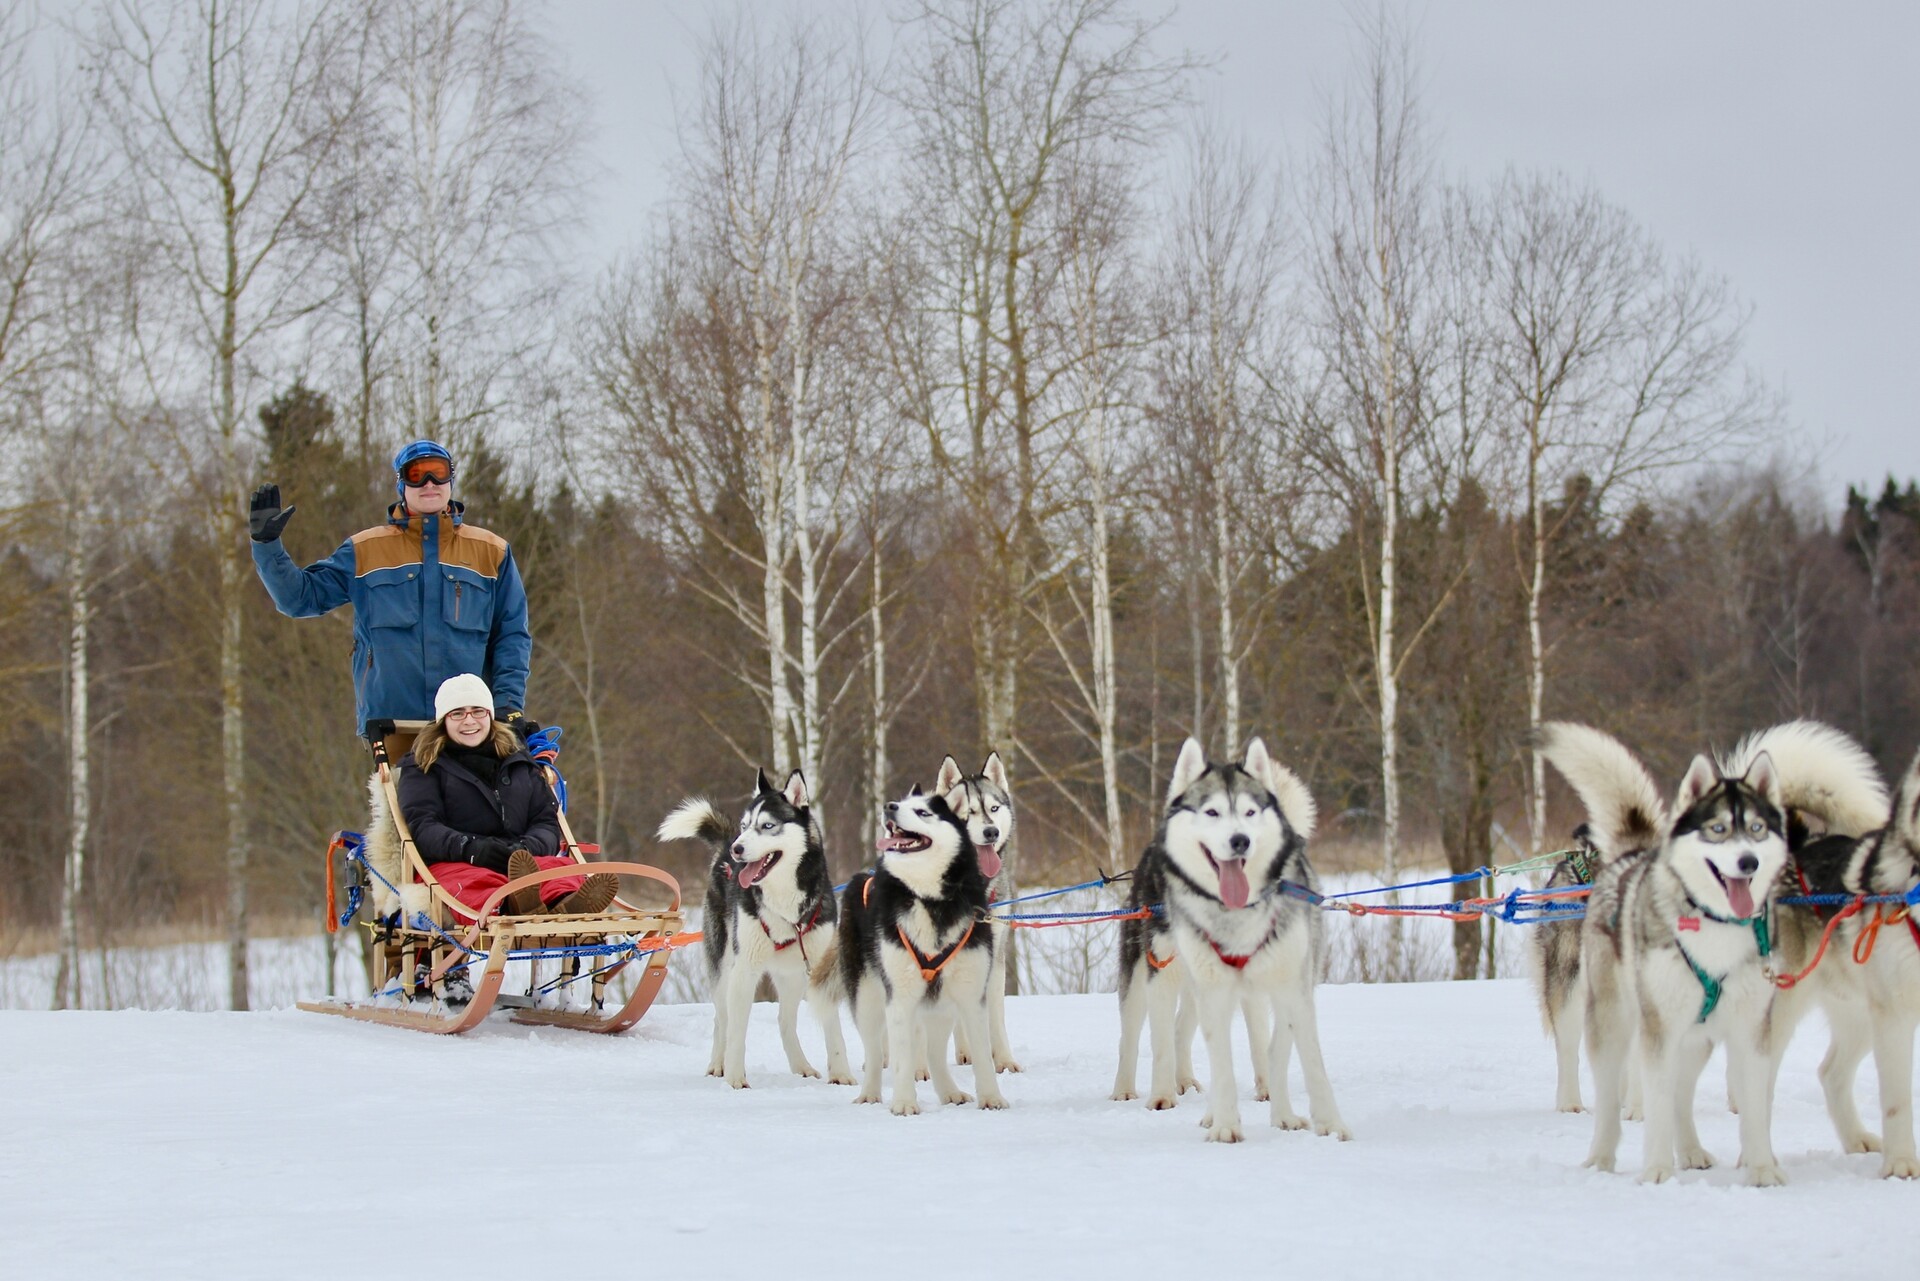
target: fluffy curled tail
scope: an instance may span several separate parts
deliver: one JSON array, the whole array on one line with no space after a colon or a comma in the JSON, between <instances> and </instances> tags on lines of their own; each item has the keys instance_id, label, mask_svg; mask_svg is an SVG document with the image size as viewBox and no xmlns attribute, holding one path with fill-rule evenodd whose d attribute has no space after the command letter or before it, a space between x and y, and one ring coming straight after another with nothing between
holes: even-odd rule
<instances>
[{"instance_id":1,"label":"fluffy curled tail","mask_svg":"<svg viewBox=\"0 0 1920 1281\"><path fill-rule=\"evenodd\" d=\"M684 801L664 818L657 829L656 837L661 841L687 839L700 840L714 846L723 846L731 841L736 829L709 801L699 798L692 798Z\"/></svg>"},{"instance_id":2,"label":"fluffy curled tail","mask_svg":"<svg viewBox=\"0 0 1920 1281\"><path fill-rule=\"evenodd\" d=\"M1772 761L1785 806L1817 818L1827 834L1857 837L1886 826L1891 812L1888 790L1873 759L1855 740L1836 728L1811 720L1794 720L1747 735L1717 762L1720 773L1729 778L1743 777L1763 751Z\"/></svg>"},{"instance_id":3,"label":"fluffy curled tail","mask_svg":"<svg viewBox=\"0 0 1920 1281\"><path fill-rule=\"evenodd\" d=\"M1658 787L1644 765L1620 741L1595 728L1567 722L1546 722L1538 730L1535 742L1544 757L1566 778L1586 808L1593 843L1604 859L1651 847L1663 838L1670 820Z\"/></svg>"}]
</instances>

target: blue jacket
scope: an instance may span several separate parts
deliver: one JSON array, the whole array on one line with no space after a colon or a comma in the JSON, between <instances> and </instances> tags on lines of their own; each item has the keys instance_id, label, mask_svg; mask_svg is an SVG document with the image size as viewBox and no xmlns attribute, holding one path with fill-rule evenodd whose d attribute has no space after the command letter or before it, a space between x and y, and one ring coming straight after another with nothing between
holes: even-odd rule
<instances>
[{"instance_id":1,"label":"blue jacket","mask_svg":"<svg viewBox=\"0 0 1920 1281\"><path fill-rule=\"evenodd\" d=\"M399 503L390 509L388 523L351 536L329 557L303 569L296 566L280 541L251 544L257 571L280 613L294 618L315 617L350 603L354 610L352 663L356 698L356 732L373 719L432 720L435 692L446 678L471 671L487 681L499 711L523 708L531 651L526 597L508 542L489 531L462 523L462 504L453 503L445 516L410 517Z\"/></svg>"}]
</instances>

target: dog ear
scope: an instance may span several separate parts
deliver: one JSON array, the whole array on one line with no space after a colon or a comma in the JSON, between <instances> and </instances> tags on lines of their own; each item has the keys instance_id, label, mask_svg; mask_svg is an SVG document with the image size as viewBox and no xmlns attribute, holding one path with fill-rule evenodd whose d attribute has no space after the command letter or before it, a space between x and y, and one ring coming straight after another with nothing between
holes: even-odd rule
<instances>
[{"instance_id":1,"label":"dog ear","mask_svg":"<svg viewBox=\"0 0 1920 1281\"><path fill-rule=\"evenodd\" d=\"M1777 769L1769 753L1762 751L1750 763L1743 780L1751 787L1762 794L1775 809L1784 811L1785 807L1781 785Z\"/></svg>"},{"instance_id":2,"label":"dog ear","mask_svg":"<svg viewBox=\"0 0 1920 1281\"><path fill-rule=\"evenodd\" d=\"M1680 786L1674 811L1676 818L1690 808L1719 783L1718 771L1711 760L1705 755L1696 755L1691 764Z\"/></svg>"},{"instance_id":3,"label":"dog ear","mask_svg":"<svg viewBox=\"0 0 1920 1281\"><path fill-rule=\"evenodd\" d=\"M957 780L941 794L946 804L956 817L964 821L970 816L970 790L961 782Z\"/></svg>"},{"instance_id":4,"label":"dog ear","mask_svg":"<svg viewBox=\"0 0 1920 1281\"><path fill-rule=\"evenodd\" d=\"M1242 768L1262 785L1272 790L1271 760L1263 741L1258 735L1249 740L1243 762Z\"/></svg>"},{"instance_id":5,"label":"dog ear","mask_svg":"<svg viewBox=\"0 0 1920 1281\"><path fill-rule=\"evenodd\" d=\"M994 786L1004 792L1010 791L1006 770L996 750L989 754L984 764L982 772Z\"/></svg>"},{"instance_id":6,"label":"dog ear","mask_svg":"<svg viewBox=\"0 0 1920 1281\"><path fill-rule=\"evenodd\" d=\"M1207 769L1205 751L1195 738L1190 737L1185 740L1175 764L1165 801L1169 807L1178 800Z\"/></svg>"},{"instance_id":7,"label":"dog ear","mask_svg":"<svg viewBox=\"0 0 1920 1281\"><path fill-rule=\"evenodd\" d=\"M771 795L776 793L763 768L756 767L755 795Z\"/></svg>"},{"instance_id":8,"label":"dog ear","mask_svg":"<svg viewBox=\"0 0 1920 1281\"><path fill-rule=\"evenodd\" d=\"M1917 754L1902 780L1895 798L1893 814L1893 828L1906 844L1910 853L1920 850L1920 754Z\"/></svg>"},{"instance_id":9,"label":"dog ear","mask_svg":"<svg viewBox=\"0 0 1920 1281\"><path fill-rule=\"evenodd\" d=\"M939 769L934 787L935 793L945 795L963 778L960 768L952 755L948 754L943 759Z\"/></svg>"},{"instance_id":10,"label":"dog ear","mask_svg":"<svg viewBox=\"0 0 1920 1281\"><path fill-rule=\"evenodd\" d=\"M798 769L790 774L782 793L790 804L796 808L807 808L809 804L807 786L803 775Z\"/></svg>"}]
</instances>

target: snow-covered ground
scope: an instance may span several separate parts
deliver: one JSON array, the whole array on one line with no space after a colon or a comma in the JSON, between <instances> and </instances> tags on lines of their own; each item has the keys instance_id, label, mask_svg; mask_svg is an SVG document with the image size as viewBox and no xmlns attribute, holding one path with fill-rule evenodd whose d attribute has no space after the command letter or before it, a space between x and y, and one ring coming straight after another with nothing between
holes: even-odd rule
<instances>
[{"instance_id":1,"label":"snow-covered ground","mask_svg":"<svg viewBox=\"0 0 1920 1281\"><path fill-rule=\"evenodd\" d=\"M1814 1075L1825 1032L1810 1019L1781 1076L1775 1139L1791 1184L1775 1191L1741 1187L1717 1064L1702 1083L1701 1132L1724 1166L1657 1188L1581 1169L1590 1120L1552 1112L1552 1056L1524 982L1322 987L1322 1040L1352 1143L1272 1130L1249 1100L1247 1143L1203 1144L1193 1096L1167 1114L1110 1100L1118 1015L1111 995L1010 999L1010 1032L1026 1072L1002 1078L1010 1111L935 1106L909 1119L850 1103L852 1090L788 1075L767 1004L754 1009L745 1092L704 1076L711 1010L696 1004L657 1007L632 1033L611 1038L492 1022L464 1038L438 1038L308 1013L0 1012L0 1275L10 1278L427 1275L830 1277L1425 1277L1896 1277L1912 1270L1903 1232L1920 1203L1920 1186L1876 1180L1877 1157L1837 1155ZM1629 1124L1622 1163L1637 1167L1641 1127ZM819 1062L820 1031L802 1018L802 1039ZM1871 1071L1859 1088L1872 1116Z\"/></svg>"}]
</instances>

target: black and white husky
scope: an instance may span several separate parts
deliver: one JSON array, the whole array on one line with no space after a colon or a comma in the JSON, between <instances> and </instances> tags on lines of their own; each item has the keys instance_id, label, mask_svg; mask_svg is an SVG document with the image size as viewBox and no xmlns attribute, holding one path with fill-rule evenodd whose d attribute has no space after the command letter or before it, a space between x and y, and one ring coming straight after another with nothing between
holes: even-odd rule
<instances>
[{"instance_id":1,"label":"black and white husky","mask_svg":"<svg viewBox=\"0 0 1920 1281\"><path fill-rule=\"evenodd\" d=\"M746 1088L745 1041L754 992L762 975L770 975L779 1001L779 1028L791 1070L804 1077L818 1077L797 1039L797 1008L802 991L823 1028L828 1052L828 1079L835 1084L853 1084L836 1004L830 989L809 978L815 964L830 953L838 913L819 825L812 816L805 780L796 770L782 789L774 789L762 771L756 771L755 791L736 827L705 799L685 800L659 824L659 840L699 839L714 847L702 922L715 1016L709 1075L723 1076L734 1088Z\"/></svg>"},{"instance_id":2,"label":"black and white husky","mask_svg":"<svg viewBox=\"0 0 1920 1281\"><path fill-rule=\"evenodd\" d=\"M1243 1138L1231 1049L1233 1011L1249 999L1266 1005L1272 1016L1271 1040L1251 1045L1254 1062L1267 1064L1272 1124L1293 1130L1308 1124L1290 1109L1285 1068L1297 1042L1306 1081L1313 1128L1322 1135L1350 1138L1334 1100L1320 1051L1313 997L1320 960L1322 930L1317 911L1306 898L1316 891L1305 849L1317 817L1311 795L1297 777L1272 759L1256 737L1241 764L1209 764L1199 743L1189 738L1181 750L1169 788L1166 815L1134 872L1129 904L1137 909L1161 905L1152 915L1124 923L1121 944L1122 1044L1116 1096L1129 1098L1143 1015L1151 1027L1152 1049L1151 1107L1171 1106L1176 1090L1176 1003L1184 988L1194 1002L1210 1061L1207 1126L1209 1141L1236 1142Z\"/></svg>"},{"instance_id":3,"label":"black and white husky","mask_svg":"<svg viewBox=\"0 0 1920 1281\"><path fill-rule=\"evenodd\" d=\"M1595 845L1604 853L1582 926L1581 972L1587 993L1585 1037L1596 1086L1595 1125L1587 1166L1612 1171L1619 1143L1624 1065L1638 1026L1647 1119L1641 1181L1666 1182L1678 1168L1703 1169L1712 1164L1693 1123L1693 1100L1698 1079L1715 1043L1727 1045L1730 1087L1740 1106L1741 1163L1754 1186L1775 1186L1785 1181L1771 1145L1774 985L1765 905L1789 859L1783 798L1770 756L1756 753L1742 776L1726 777L1703 755L1693 759L1669 817L1651 776L1624 746L1599 730L1565 723L1547 723L1538 733L1542 753L1571 783L1585 806Z\"/></svg>"},{"instance_id":4,"label":"black and white husky","mask_svg":"<svg viewBox=\"0 0 1920 1281\"><path fill-rule=\"evenodd\" d=\"M997 752L991 752L978 774L964 775L954 757L948 755L941 764L934 790L962 822L989 885L989 906L1010 896L1015 813L1007 775ZM1021 1070L1011 1051L1005 1020L1006 977L1012 927L1003 920L992 920L993 962L986 995L992 1059L996 1072L1017 1072ZM969 1064L972 1057L963 1024L954 1024L956 1063Z\"/></svg>"},{"instance_id":5,"label":"black and white husky","mask_svg":"<svg viewBox=\"0 0 1920 1281\"><path fill-rule=\"evenodd\" d=\"M915 1080L916 1036L924 1034L925 1044L942 1048L956 1018L965 1026L969 1045L988 1046L986 991L993 968L993 933L987 922L988 883L966 825L941 796L923 794L917 786L902 800L887 803L877 870L854 875L844 890L834 963L815 967L816 979L831 967L853 1010L865 1051L859 1103L881 1102L881 1071L890 1061L893 1079L890 1106L896 1116L919 1113ZM1006 1107L989 1055L975 1055L972 1065L981 1108ZM929 1055L928 1069L941 1102L964 1103L970 1099L954 1082L942 1052Z\"/></svg>"}]
</instances>

